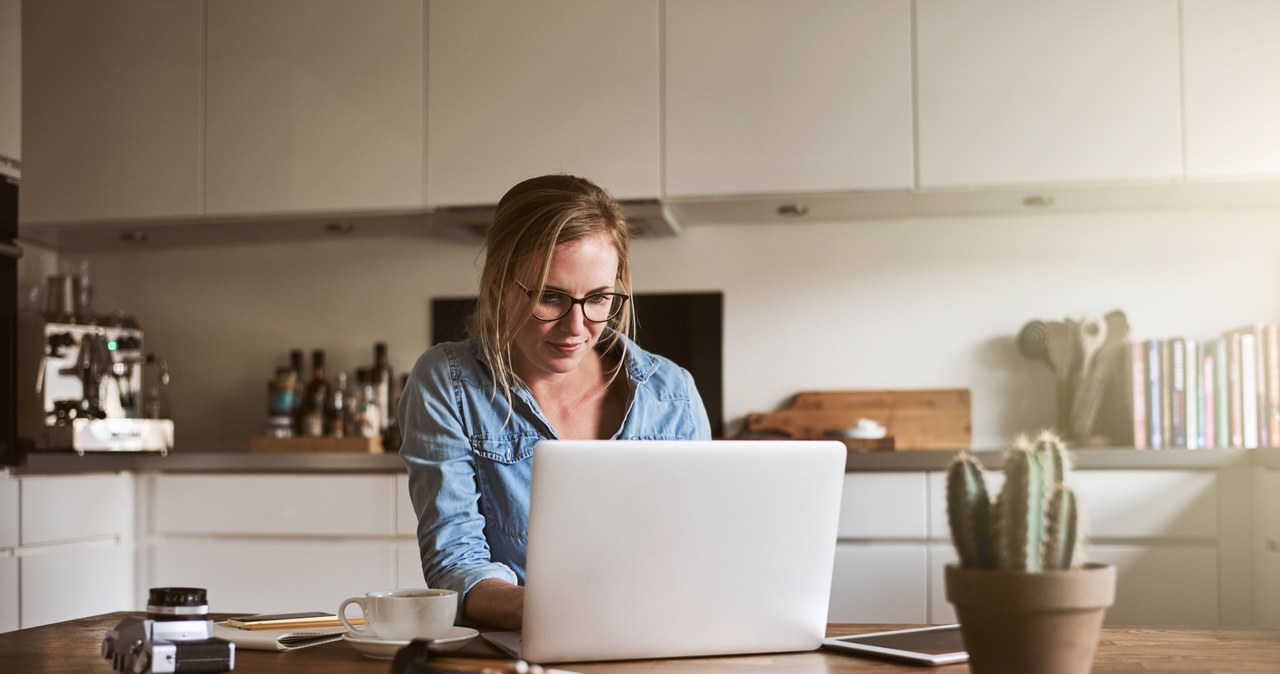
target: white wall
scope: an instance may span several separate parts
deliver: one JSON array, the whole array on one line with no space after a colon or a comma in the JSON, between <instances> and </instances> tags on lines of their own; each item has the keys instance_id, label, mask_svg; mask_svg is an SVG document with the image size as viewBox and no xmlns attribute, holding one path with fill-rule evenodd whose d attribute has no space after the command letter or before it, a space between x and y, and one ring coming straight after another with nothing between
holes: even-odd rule
<instances>
[{"instance_id":1,"label":"white wall","mask_svg":"<svg viewBox=\"0 0 1280 674\"><path fill-rule=\"evenodd\" d=\"M634 251L636 291L722 290L725 294L725 417L734 432L747 412L772 410L801 389L970 387L973 394L973 446L988 449L1052 422L1051 378L1047 366L1024 360L1012 340L1025 321L1125 310L1136 338L1213 336L1225 329L1254 321L1280 321L1280 212L1242 212L1048 215L831 223L688 227L675 239L637 241ZM331 373L371 362L373 341L387 340L395 371L404 372L429 342L429 301L434 296L474 295L481 248L425 239L363 239L92 254L98 310L121 308L140 317L149 349L169 358L179 451L243 450L265 420L265 382L291 346L327 348Z\"/></svg>"}]
</instances>

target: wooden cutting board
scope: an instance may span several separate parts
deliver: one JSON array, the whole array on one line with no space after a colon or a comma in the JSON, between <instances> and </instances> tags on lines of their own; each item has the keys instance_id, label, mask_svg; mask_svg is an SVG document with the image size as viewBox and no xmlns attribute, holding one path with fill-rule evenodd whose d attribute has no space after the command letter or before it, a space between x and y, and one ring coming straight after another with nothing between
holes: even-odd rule
<instances>
[{"instance_id":1,"label":"wooden cutting board","mask_svg":"<svg viewBox=\"0 0 1280 674\"><path fill-rule=\"evenodd\" d=\"M350 438L306 437L276 438L268 437L252 437L250 441L250 452L255 453L288 452L328 453L342 452L380 454L384 452L381 438L354 437Z\"/></svg>"},{"instance_id":2,"label":"wooden cutting board","mask_svg":"<svg viewBox=\"0 0 1280 674\"><path fill-rule=\"evenodd\" d=\"M798 393L787 407L776 412L747 414L745 430L753 432L774 431L798 439L829 439L831 431L840 431L853 427L859 418L872 419L885 426L888 435L895 437L895 450L947 450L968 449L971 445L970 391L966 389L935 389L925 390L839 391L810 391Z\"/></svg>"}]
</instances>

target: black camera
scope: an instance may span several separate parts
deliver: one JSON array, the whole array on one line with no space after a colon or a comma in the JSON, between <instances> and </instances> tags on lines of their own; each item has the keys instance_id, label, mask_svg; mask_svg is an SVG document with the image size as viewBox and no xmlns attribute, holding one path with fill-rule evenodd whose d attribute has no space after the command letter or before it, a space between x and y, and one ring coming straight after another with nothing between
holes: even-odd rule
<instances>
[{"instance_id":1,"label":"black camera","mask_svg":"<svg viewBox=\"0 0 1280 674\"><path fill-rule=\"evenodd\" d=\"M209 619L206 590L202 588L167 587L150 589L146 618L131 617L123 619L115 629L107 632L101 647L102 656L111 661L114 670L136 674L160 674L176 672L227 672L234 668L234 643L213 636L213 622Z\"/></svg>"}]
</instances>

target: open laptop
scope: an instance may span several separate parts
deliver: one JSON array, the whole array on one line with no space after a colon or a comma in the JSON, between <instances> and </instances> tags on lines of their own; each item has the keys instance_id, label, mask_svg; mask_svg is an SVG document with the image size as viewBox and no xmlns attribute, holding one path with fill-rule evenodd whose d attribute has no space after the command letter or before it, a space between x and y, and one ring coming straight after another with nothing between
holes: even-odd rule
<instances>
[{"instance_id":1,"label":"open laptop","mask_svg":"<svg viewBox=\"0 0 1280 674\"><path fill-rule=\"evenodd\" d=\"M512 655L534 662L571 662L813 650L819 647L825 634L846 453L844 444L832 441L543 441L534 450L524 606L523 632L490 632L483 635Z\"/></svg>"}]
</instances>

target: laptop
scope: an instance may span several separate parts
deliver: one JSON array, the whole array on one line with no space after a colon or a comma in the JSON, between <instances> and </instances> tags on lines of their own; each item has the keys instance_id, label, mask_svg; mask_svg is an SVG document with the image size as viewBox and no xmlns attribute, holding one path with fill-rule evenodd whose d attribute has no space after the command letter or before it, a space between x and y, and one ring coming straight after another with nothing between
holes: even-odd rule
<instances>
[{"instance_id":1,"label":"laptop","mask_svg":"<svg viewBox=\"0 0 1280 674\"><path fill-rule=\"evenodd\" d=\"M846 455L845 445L832 441L611 441L542 441L534 449L522 632L487 632L483 636L513 656L540 663L657 658L817 650L825 635Z\"/></svg>"}]
</instances>

